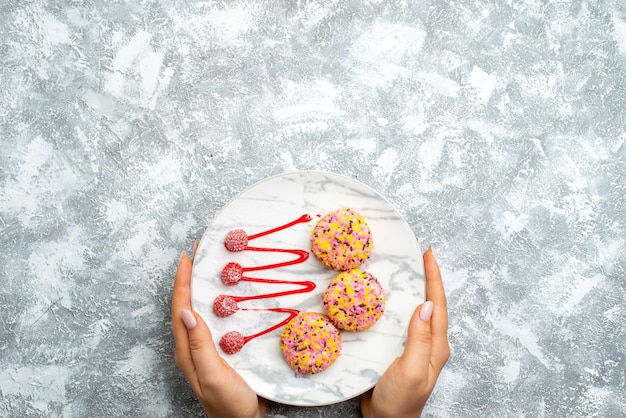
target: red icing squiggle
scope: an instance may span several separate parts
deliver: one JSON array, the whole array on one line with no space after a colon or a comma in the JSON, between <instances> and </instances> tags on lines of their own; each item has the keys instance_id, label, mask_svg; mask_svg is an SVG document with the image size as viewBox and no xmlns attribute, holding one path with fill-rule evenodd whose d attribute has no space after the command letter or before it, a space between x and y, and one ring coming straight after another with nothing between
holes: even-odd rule
<instances>
[{"instance_id":1,"label":"red icing squiggle","mask_svg":"<svg viewBox=\"0 0 626 418\"><path fill-rule=\"evenodd\" d=\"M280 263L256 267L248 267L244 268L240 264L232 262L228 263L224 268L221 275L222 281L225 285L230 286L237 284L240 281L256 282L281 284L298 283L304 283L300 282L285 281L266 279L258 279L244 276L243 273L249 271L265 270L303 262L308 258L308 252L306 257L301 257L295 262L290 262ZM294 250L298 252L302 250Z\"/></svg>"},{"instance_id":2,"label":"red icing squiggle","mask_svg":"<svg viewBox=\"0 0 626 418\"><path fill-rule=\"evenodd\" d=\"M241 280L252 282L278 284L292 284L300 286L302 288L293 290L257 295L243 296L220 295L215 299L214 306L214 311L218 316L223 317L229 316L236 312L239 309L236 303L244 301L259 299L266 299L285 296L293 294L303 293L307 293L315 289L316 285L310 281L302 281L294 282L282 280L251 278L244 277Z\"/></svg>"},{"instance_id":3,"label":"red icing squiggle","mask_svg":"<svg viewBox=\"0 0 626 418\"><path fill-rule=\"evenodd\" d=\"M289 314L287 318L271 327L256 334L244 336L237 331L231 331L225 334L220 340L219 344L223 351L229 354L233 354L241 350L244 344L255 338L266 334L286 325L293 318L298 315L299 311L295 309L279 308L270 308L266 309L246 309L244 310L265 311L270 311L274 312L287 313Z\"/></svg>"},{"instance_id":4,"label":"red icing squiggle","mask_svg":"<svg viewBox=\"0 0 626 418\"><path fill-rule=\"evenodd\" d=\"M277 232L281 230L286 229L299 223L304 223L309 222L312 218L309 214L304 214L298 218L293 221L283 225L270 230L258 233L254 235L248 237L248 241L259 237L268 235Z\"/></svg>"},{"instance_id":5,"label":"red icing squiggle","mask_svg":"<svg viewBox=\"0 0 626 418\"><path fill-rule=\"evenodd\" d=\"M240 229L233 230L228 233L225 242L225 247L232 252L239 252L244 250L259 251L279 251L300 253L300 250L288 250L272 249L248 247L249 241L264 236L286 229L299 223L304 223L308 222L312 219L310 215L305 214L293 221L275 228L252 235L248 236L244 230Z\"/></svg>"},{"instance_id":6,"label":"red icing squiggle","mask_svg":"<svg viewBox=\"0 0 626 418\"><path fill-rule=\"evenodd\" d=\"M237 263L228 263L222 271L222 280L226 285L231 286L241 281L274 284L293 284L301 287L292 290L249 296L241 296L221 295L216 298L214 304L214 312L222 318L234 314L237 310L256 311L267 311L290 314L285 320L276 324L271 327L253 335L245 336L236 331L230 331L223 336L220 341L220 346L227 354L233 354L241 350L244 344L255 338L262 336L284 326L300 312L296 309L278 308L239 308L237 303L249 300L275 298L294 294L311 292L315 287L315 283L308 281L293 281L255 278L244 276L244 272L266 270L302 263L308 259L309 251L298 249L287 249L256 247L248 246L249 241L264 236L283 230L300 223L306 223L312 219L310 215L305 214L291 222L272 229L248 236L244 230L238 229L229 232L225 240L225 246L230 252L249 251L287 253L297 255L295 259L283 262L251 267L243 267Z\"/></svg>"},{"instance_id":7,"label":"red icing squiggle","mask_svg":"<svg viewBox=\"0 0 626 418\"><path fill-rule=\"evenodd\" d=\"M274 312L285 313L289 313L287 318L281 322L267 329L255 334L244 337L244 343L249 341L257 337L264 335L273 331L285 325L293 318L299 313L299 310L294 309L282 308L269 308L267 309L253 309L256 310L264 310ZM252 310L251 308L247 310Z\"/></svg>"},{"instance_id":8,"label":"red icing squiggle","mask_svg":"<svg viewBox=\"0 0 626 418\"><path fill-rule=\"evenodd\" d=\"M246 247L246 250L252 251L275 252L281 252L295 254L298 256L296 259L284 262L261 266L253 267L248 267L241 269L244 271L252 271L265 270L282 267L290 265L297 264L304 262L308 259L309 255L309 251L293 249L295 250L285 249L259 248L255 247Z\"/></svg>"}]
</instances>

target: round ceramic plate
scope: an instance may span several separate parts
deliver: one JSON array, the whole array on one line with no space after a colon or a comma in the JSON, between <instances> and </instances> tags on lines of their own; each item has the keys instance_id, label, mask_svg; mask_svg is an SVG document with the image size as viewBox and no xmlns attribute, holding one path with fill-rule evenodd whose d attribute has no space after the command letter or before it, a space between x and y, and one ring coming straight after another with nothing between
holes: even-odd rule
<instances>
[{"instance_id":1,"label":"round ceramic plate","mask_svg":"<svg viewBox=\"0 0 626 418\"><path fill-rule=\"evenodd\" d=\"M304 406L326 405L350 399L372 388L389 365L403 350L408 322L416 306L424 301L425 283L421 250L409 226L398 212L385 199L370 188L353 179L335 174L319 172L291 172L268 178L246 189L230 201L215 217L202 237L195 256L192 277L192 302L194 310L200 313L211 329L216 345L225 333L236 330L245 336L256 335L284 321L289 314L271 309L276 308L323 312L322 294L330 281L337 273L324 267L312 254L302 263L245 272L243 276L285 282L276 283L241 281L232 287L221 282L221 270L230 262L239 263L244 269L283 263L298 258L295 254L278 251L255 251L229 252L223 243L229 231L242 228L250 237L300 220L287 228L250 240L249 247L258 247L310 251L310 235L318 219L326 213L344 207L354 209L364 217L371 230L374 246L371 256L360 268L376 276L385 290L386 310L378 322L367 331L357 333L342 331L342 356L324 372L312 375L296 375L283 358L280 348L279 338L282 327L249 340L237 354L222 353L227 362L242 376L259 396L285 404ZM288 294L239 301L239 311L225 318L218 317L213 310L214 299L220 295L251 297L277 293ZM304 287L288 282L309 281L316 285L312 291L293 294L288 293ZM311 217L310 221L302 221L303 214Z\"/></svg>"}]
</instances>

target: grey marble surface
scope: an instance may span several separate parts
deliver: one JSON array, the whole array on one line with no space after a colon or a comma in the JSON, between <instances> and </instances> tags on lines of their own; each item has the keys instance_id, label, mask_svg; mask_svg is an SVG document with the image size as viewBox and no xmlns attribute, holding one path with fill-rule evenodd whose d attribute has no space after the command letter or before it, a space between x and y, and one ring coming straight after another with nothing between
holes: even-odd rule
<instances>
[{"instance_id":1,"label":"grey marble surface","mask_svg":"<svg viewBox=\"0 0 626 418\"><path fill-rule=\"evenodd\" d=\"M425 280L421 250L412 230L395 208L383 197L370 188L348 177L321 171L298 171L284 173L262 180L236 196L213 219L198 245L194 259L191 291L193 308L207 321L217 346L225 333L236 331L246 338L288 320L288 315L246 309L295 309L300 312L324 312L324 294L337 272L323 265L311 251L311 235L322 215L343 207L350 207L365 219L373 241L373 248L367 259L357 267L375 276L383 288L385 304L384 314L365 332L338 332L341 343L341 355L323 374L296 375L286 362L280 348L281 330L247 341L238 354L225 355L224 359L239 372L257 394L277 402L300 406L315 406L332 404L359 396L374 386L393 361L403 352L408 323L415 309L425 299ZM215 314L214 304L218 296L266 296L273 293L294 291L294 282L308 280L311 286L301 293L276 295L272 297L235 301L236 313L221 318ZM298 254L287 255L282 251L228 251L224 244L229 232L243 227L249 236L247 247L304 251L303 258ZM230 263L240 263L241 280L235 285L225 286L221 279L225 266ZM255 238L250 238L295 220L299 221L285 229ZM246 281L247 277L283 281L273 284ZM266 269L274 264L299 260L291 265Z\"/></svg>"},{"instance_id":2,"label":"grey marble surface","mask_svg":"<svg viewBox=\"0 0 626 418\"><path fill-rule=\"evenodd\" d=\"M626 7L622 1L260 1L5 1L0 2L0 156L0 416L111 416L188 417L202 414L196 400L174 363L169 315L172 281L180 250L190 249L214 214L242 188L268 176L292 170L329 170L361 180L388 198L406 218L425 247L432 244L441 263L449 300L451 357L424 412L426 416L477 417L487 416L610 417L626 416L626 278ZM329 407L300 409L271 403L268 417L359 417L356 399Z\"/></svg>"}]
</instances>

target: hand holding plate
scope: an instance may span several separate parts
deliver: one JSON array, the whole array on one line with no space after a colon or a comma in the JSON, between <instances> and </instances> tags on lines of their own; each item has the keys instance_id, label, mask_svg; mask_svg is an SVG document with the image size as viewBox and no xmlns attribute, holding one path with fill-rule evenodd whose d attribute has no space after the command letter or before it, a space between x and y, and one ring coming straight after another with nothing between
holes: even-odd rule
<instances>
[{"instance_id":1,"label":"hand holding plate","mask_svg":"<svg viewBox=\"0 0 626 418\"><path fill-rule=\"evenodd\" d=\"M419 417L429 396L434 388L437 379L450 354L450 350L447 338L448 319L447 304L439 268L431 247L423 256L426 280L426 302L415 309L409 325L407 342L403 354L392 363L373 389L361 397L361 409L365 418L376 417Z\"/></svg>"},{"instance_id":2,"label":"hand holding plate","mask_svg":"<svg viewBox=\"0 0 626 418\"><path fill-rule=\"evenodd\" d=\"M219 354L212 339L211 332L201 316L191 311L190 285L192 265L192 260L184 251L181 256L175 278L172 305L172 328L176 345L175 356L176 363L183 373L201 402L206 413L210 417L264 417L266 407L264 399L258 397L241 376L224 361Z\"/></svg>"}]
</instances>

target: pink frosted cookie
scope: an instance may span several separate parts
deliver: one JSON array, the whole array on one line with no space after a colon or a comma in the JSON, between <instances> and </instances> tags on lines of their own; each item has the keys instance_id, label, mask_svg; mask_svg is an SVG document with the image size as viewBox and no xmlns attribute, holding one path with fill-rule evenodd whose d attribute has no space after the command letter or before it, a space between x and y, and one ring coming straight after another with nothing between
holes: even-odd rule
<instances>
[{"instance_id":1,"label":"pink frosted cookie","mask_svg":"<svg viewBox=\"0 0 626 418\"><path fill-rule=\"evenodd\" d=\"M324 371L334 363L341 353L341 336L339 330L331 323L326 315L313 312L302 312L293 318L286 326L280 337L281 349L286 360L290 367L295 370L296 374L314 374Z\"/></svg>"},{"instance_id":2,"label":"pink frosted cookie","mask_svg":"<svg viewBox=\"0 0 626 418\"><path fill-rule=\"evenodd\" d=\"M323 306L331 321L341 330L354 331L363 331L368 329L376 323L385 310L385 301L383 288L375 277L369 273L358 269L339 273L331 282L323 294Z\"/></svg>"},{"instance_id":3,"label":"pink frosted cookie","mask_svg":"<svg viewBox=\"0 0 626 418\"><path fill-rule=\"evenodd\" d=\"M339 271L345 271L356 268L368 259L374 246L370 229L362 216L352 209L343 208L326 214L318 221L312 232L311 239L311 250L318 260L327 267Z\"/></svg>"}]
</instances>

